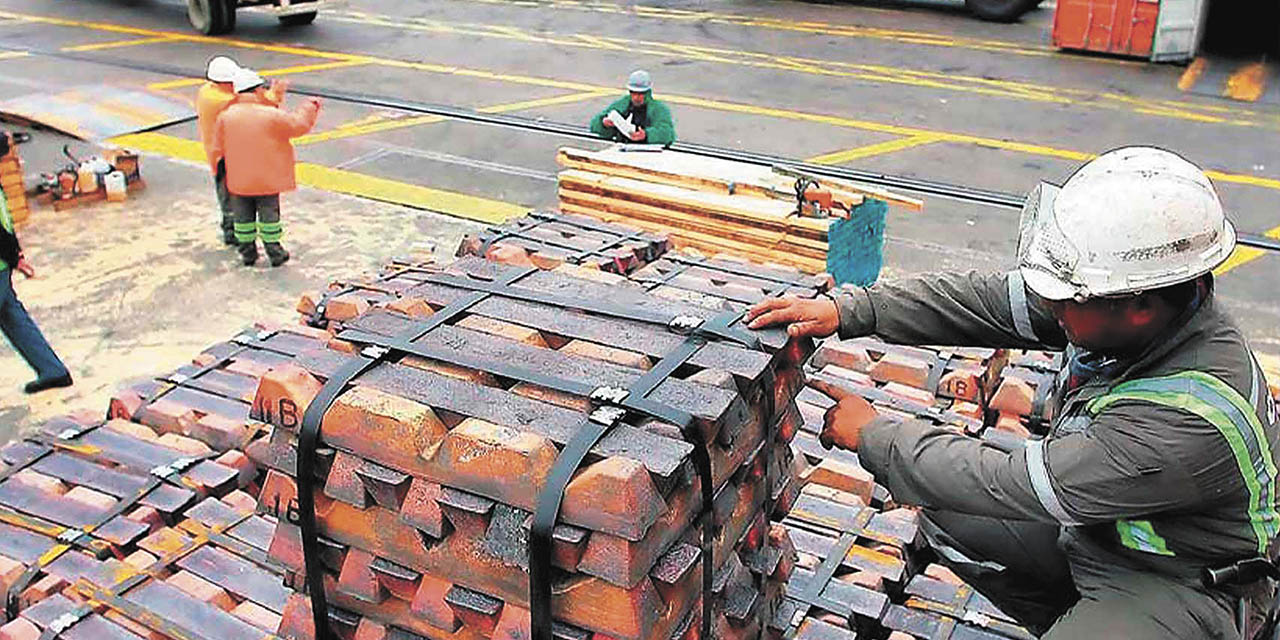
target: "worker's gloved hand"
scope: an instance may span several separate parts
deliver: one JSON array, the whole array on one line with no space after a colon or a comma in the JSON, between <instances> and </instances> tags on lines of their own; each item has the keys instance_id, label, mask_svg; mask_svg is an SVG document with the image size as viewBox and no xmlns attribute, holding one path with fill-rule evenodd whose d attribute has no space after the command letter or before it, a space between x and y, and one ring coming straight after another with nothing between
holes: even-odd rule
<instances>
[{"instance_id":1,"label":"worker's gloved hand","mask_svg":"<svg viewBox=\"0 0 1280 640\"><path fill-rule=\"evenodd\" d=\"M34 278L36 274L34 268L27 262L25 258L20 257L15 268L15 269L29 279Z\"/></svg>"},{"instance_id":2,"label":"worker's gloved hand","mask_svg":"<svg viewBox=\"0 0 1280 640\"><path fill-rule=\"evenodd\" d=\"M631 140L636 142L640 142L644 141L647 137L647 135L643 128L637 127L635 131L630 135Z\"/></svg>"},{"instance_id":3,"label":"worker's gloved hand","mask_svg":"<svg viewBox=\"0 0 1280 640\"><path fill-rule=\"evenodd\" d=\"M827 395L838 402L825 413L823 429L819 436L819 441L825 448L838 447L852 451L857 451L863 429L878 416L877 411L867 400L856 394L821 380L809 380L809 386Z\"/></svg>"},{"instance_id":4,"label":"worker's gloved hand","mask_svg":"<svg viewBox=\"0 0 1280 640\"><path fill-rule=\"evenodd\" d=\"M826 337L834 334L839 329L839 313L835 302L830 298L804 299L792 297L766 299L750 308L744 318L751 330L786 324L788 335L795 337Z\"/></svg>"}]
</instances>

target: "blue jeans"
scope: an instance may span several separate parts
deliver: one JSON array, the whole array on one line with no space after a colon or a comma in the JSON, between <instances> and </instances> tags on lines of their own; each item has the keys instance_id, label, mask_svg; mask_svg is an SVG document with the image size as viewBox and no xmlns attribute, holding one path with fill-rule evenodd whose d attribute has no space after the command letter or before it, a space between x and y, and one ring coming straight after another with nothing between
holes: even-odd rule
<instances>
[{"instance_id":1,"label":"blue jeans","mask_svg":"<svg viewBox=\"0 0 1280 640\"><path fill-rule=\"evenodd\" d=\"M68 374L67 369L54 352L22 304L17 298L12 285L13 269L4 269L0 274L0 330L19 353L36 372L38 379L47 379L60 377Z\"/></svg>"}]
</instances>

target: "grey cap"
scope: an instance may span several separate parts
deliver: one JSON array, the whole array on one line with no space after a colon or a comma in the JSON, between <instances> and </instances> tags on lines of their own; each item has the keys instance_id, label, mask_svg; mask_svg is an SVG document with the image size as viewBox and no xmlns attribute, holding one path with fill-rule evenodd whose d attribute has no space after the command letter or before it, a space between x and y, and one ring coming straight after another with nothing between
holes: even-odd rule
<instances>
[{"instance_id":1,"label":"grey cap","mask_svg":"<svg viewBox=\"0 0 1280 640\"><path fill-rule=\"evenodd\" d=\"M627 90L635 92L646 92L652 90L652 82L649 72L642 70L636 70L630 74L627 85Z\"/></svg>"}]
</instances>

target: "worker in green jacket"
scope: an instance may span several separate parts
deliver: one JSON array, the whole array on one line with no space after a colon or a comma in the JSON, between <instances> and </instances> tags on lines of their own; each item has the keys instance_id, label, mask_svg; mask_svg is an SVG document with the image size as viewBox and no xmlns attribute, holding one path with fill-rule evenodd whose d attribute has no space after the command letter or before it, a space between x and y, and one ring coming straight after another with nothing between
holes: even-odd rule
<instances>
[{"instance_id":1,"label":"worker in green jacket","mask_svg":"<svg viewBox=\"0 0 1280 640\"><path fill-rule=\"evenodd\" d=\"M1242 602L1265 614L1275 588L1266 573L1280 527L1276 509L1277 447L1280 443L1276 405L1244 336L1214 300L1212 269L1229 257L1237 239L1214 189L1203 171L1169 151L1132 146L1104 154L1077 171L1061 188L1043 183L1027 201L1019 244L1019 268L1007 274L939 274L837 294L820 300L772 299L748 311L752 328L787 323L791 335L877 335L891 342L1066 350L1051 403L1054 419L1048 436L1008 449L926 424L881 416L862 398L834 387L824 388L839 401L826 414L823 442L858 451L860 461L899 502L925 507L922 530L942 561L1007 613L1045 639L1241 639L1236 612ZM1207 570L1246 569L1235 579L1203 581Z\"/></svg>"},{"instance_id":2,"label":"worker in green jacket","mask_svg":"<svg viewBox=\"0 0 1280 640\"><path fill-rule=\"evenodd\" d=\"M616 100L593 117L590 123L590 130L601 138L618 142L664 145L669 145L676 140L674 123L669 109L665 103L652 97L652 79L647 71L638 70L630 74L627 85L628 95ZM612 122L610 115L614 111L635 128L628 138L619 129L630 129L625 124Z\"/></svg>"}]
</instances>

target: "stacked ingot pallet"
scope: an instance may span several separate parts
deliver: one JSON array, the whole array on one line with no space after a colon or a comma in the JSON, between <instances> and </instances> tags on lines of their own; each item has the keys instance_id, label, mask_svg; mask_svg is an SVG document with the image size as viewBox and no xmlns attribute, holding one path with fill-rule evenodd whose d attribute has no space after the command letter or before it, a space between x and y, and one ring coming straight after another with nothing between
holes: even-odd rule
<instances>
[{"instance_id":1,"label":"stacked ingot pallet","mask_svg":"<svg viewBox=\"0 0 1280 640\"><path fill-rule=\"evenodd\" d=\"M273 326L259 323L227 341L210 346L185 365L172 372L121 389L111 398L108 417L128 420L151 427L159 435L162 443L182 437L196 440L217 452L242 450L255 438L261 435L262 424L249 418L250 408L261 377L273 367L289 361L300 353L323 347L331 337L327 332L304 326Z\"/></svg>"},{"instance_id":2,"label":"stacked ingot pallet","mask_svg":"<svg viewBox=\"0 0 1280 640\"><path fill-rule=\"evenodd\" d=\"M651 262L669 250L670 244L665 234L657 234L599 221L593 218L563 213L532 212L527 216L490 227L481 232L467 235L460 244L456 255L489 257L492 249L501 246L518 247L524 251L531 264L544 269L552 269L565 263L589 267L612 273L626 275Z\"/></svg>"},{"instance_id":3,"label":"stacked ingot pallet","mask_svg":"<svg viewBox=\"0 0 1280 640\"><path fill-rule=\"evenodd\" d=\"M25 189L22 162L17 154L17 145L12 145L9 152L5 155L0 157L0 185L13 222L22 222L29 217L30 211Z\"/></svg>"},{"instance_id":4,"label":"stacked ingot pallet","mask_svg":"<svg viewBox=\"0 0 1280 640\"><path fill-rule=\"evenodd\" d=\"M166 447L150 429L120 420L96 421L80 416L53 420L35 434L0 448L0 586L5 590L6 611L0 637L8 639L44 638L91 639L164 638L196 640L265 638L274 632L287 595L265 557L273 522L254 513L255 499L241 490L253 475L221 461L236 457L233 453L193 455L182 448Z\"/></svg>"},{"instance_id":5,"label":"stacked ingot pallet","mask_svg":"<svg viewBox=\"0 0 1280 640\"><path fill-rule=\"evenodd\" d=\"M904 589L905 603L889 605L883 620L884 626L894 631L890 638L918 638L929 640L1031 640L1035 637L987 600L944 568L933 565L913 577Z\"/></svg>"},{"instance_id":6,"label":"stacked ingot pallet","mask_svg":"<svg viewBox=\"0 0 1280 640\"><path fill-rule=\"evenodd\" d=\"M874 338L858 338L844 341L829 340L821 345L810 365L818 371L817 376L843 385L878 404L883 414L917 418L988 439L1024 439L1033 433L1045 434L1050 420L1050 397L1061 356L1037 351L931 347L915 347L889 344ZM816 392L809 392L802 400L802 411L824 409L832 403Z\"/></svg>"},{"instance_id":7,"label":"stacked ingot pallet","mask_svg":"<svg viewBox=\"0 0 1280 640\"><path fill-rule=\"evenodd\" d=\"M559 207L564 211L670 234L677 245L714 253L728 252L761 262L773 262L797 267L808 273L823 273L827 264L827 229L833 220L798 216L795 187L796 177L780 174L770 168L668 150L637 152L618 146L600 151L562 148L556 158L565 169L559 174ZM877 189L840 182L839 188L852 192L844 197L856 206L864 196L917 209L921 203Z\"/></svg>"},{"instance_id":8,"label":"stacked ingot pallet","mask_svg":"<svg viewBox=\"0 0 1280 640\"><path fill-rule=\"evenodd\" d=\"M326 594L339 608L363 619L432 637L522 637L530 626L530 520L561 453L605 409L630 408L597 443L565 488L559 518L551 534L551 604L558 634L582 637L595 633L628 640L698 634L704 621L723 638L752 637L773 617L789 568L787 535L768 526L767 506L796 492L788 441L801 420L792 400L803 384L800 364L808 355L807 341L789 341L783 331L749 332L737 325L734 312L651 295L638 285L626 287L566 272L509 266L469 257L451 264L399 273L390 280L406 280L397 294L340 323L329 348L302 355L262 377L252 415L274 426L270 438L251 446L250 455L270 470L260 498L263 509L282 514L299 502L299 419L326 385L363 359L366 372L338 394L321 422L314 499ZM271 554L296 573L304 570L301 527L283 518ZM702 549L704 488L717 524ZM689 437L707 442L706 483ZM710 590L703 588L705 552L712 558ZM394 360L369 362L386 348L401 351ZM418 308L414 315L391 308L409 301ZM662 405L646 418L641 402ZM701 326L720 326L720 331L695 335ZM723 338L759 342L748 349ZM687 426L662 415L688 415Z\"/></svg>"}]
</instances>

